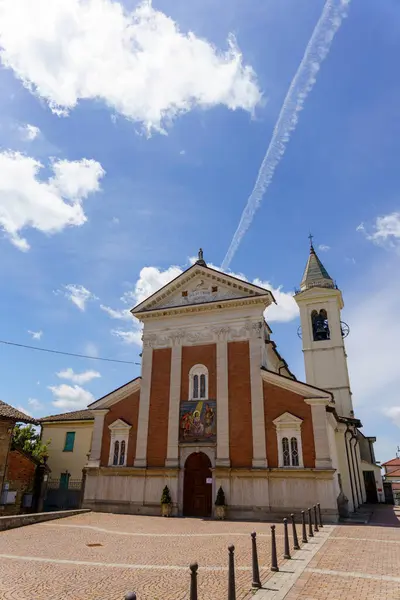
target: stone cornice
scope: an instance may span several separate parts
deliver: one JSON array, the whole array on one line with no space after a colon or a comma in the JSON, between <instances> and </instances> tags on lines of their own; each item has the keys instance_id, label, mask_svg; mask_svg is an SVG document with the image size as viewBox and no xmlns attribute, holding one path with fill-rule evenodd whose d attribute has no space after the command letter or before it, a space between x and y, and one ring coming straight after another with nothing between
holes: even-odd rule
<instances>
[{"instance_id":1,"label":"stone cornice","mask_svg":"<svg viewBox=\"0 0 400 600\"><path fill-rule=\"evenodd\" d=\"M325 404L329 404L332 400L333 396L329 391L323 390L302 382L279 375L262 367L261 372L263 380L273 385L276 385L287 390L300 395L304 398L310 401L310 405L314 400L318 400L324 401Z\"/></svg>"},{"instance_id":2,"label":"stone cornice","mask_svg":"<svg viewBox=\"0 0 400 600\"><path fill-rule=\"evenodd\" d=\"M108 408L114 404L127 397L133 393L140 390L141 382L141 378L139 377L134 380L123 386L111 392L102 398L95 402L90 405L91 410L95 410L95 414L98 412L102 412L106 413ZM102 409L101 411L98 409Z\"/></svg>"}]
</instances>

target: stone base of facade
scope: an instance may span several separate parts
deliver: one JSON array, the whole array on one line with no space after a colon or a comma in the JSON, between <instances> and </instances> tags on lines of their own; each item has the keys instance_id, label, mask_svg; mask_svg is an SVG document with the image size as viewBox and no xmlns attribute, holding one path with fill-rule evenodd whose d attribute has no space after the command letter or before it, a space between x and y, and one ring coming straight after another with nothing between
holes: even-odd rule
<instances>
[{"instance_id":1,"label":"stone base of facade","mask_svg":"<svg viewBox=\"0 0 400 600\"><path fill-rule=\"evenodd\" d=\"M333 470L311 469L245 469L216 467L213 471L212 491L214 500L219 486L223 487L228 507L227 518L233 519L265 521L283 518L292 512L297 514L319 502L326 521L334 522L338 521L338 513ZM103 467L98 469L88 469L86 479L84 507L95 511L147 515L161 515L160 499L164 486L168 484L173 502L173 516L183 516L183 498L184 476L182 469L158 468Z\"/></svg>"}]
</instances>

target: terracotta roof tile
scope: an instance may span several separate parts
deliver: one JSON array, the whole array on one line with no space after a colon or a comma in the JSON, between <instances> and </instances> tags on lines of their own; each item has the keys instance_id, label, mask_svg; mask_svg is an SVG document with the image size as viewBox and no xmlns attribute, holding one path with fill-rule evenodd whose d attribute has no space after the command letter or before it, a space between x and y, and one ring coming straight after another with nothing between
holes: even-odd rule
<instances>
[{"instance_id":1,"label":"terracotta roof tile","mask_svg":"<svg viewBox=\"0 0 400 600\"><path fill-rule=\"evenodd\" d=\"M90 420L94 420L94 416L92 411L88 409L82 409L84 410L73 411L49 416L38 419L42 423L46 422L61 421L71 421Z\"/></svg>"},{"instance_id":2,"label":"terracotta roof tile","mask_svg":"<svg viewBox=\"0 0 400 600\"><path fill-rule=\"evenodd\" d=\"M400 467L400 458L394 458L382 464L382 466L396 466Z\"/></svg>"},{"instance_id":3,"label":"terracotta roof tile","mask_svg":"<svg viewBox=\"0 0 400 600\"><path fill-rule=\"evenodd\" d=\"M22 422L27 423L38 424L38 421L32 417L28 415L6 403L0 400L0 418L10 419L16 422Z\"/></svg>"}]
</instances>

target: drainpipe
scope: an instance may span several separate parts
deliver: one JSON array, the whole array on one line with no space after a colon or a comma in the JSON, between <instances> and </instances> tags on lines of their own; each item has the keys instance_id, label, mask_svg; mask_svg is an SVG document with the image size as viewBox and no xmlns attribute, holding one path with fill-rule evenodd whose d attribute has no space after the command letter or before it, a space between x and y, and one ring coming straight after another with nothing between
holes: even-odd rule
<instances>
[{"instance_id":1,"label":"drainpipe","mask_svg":"<svg viewBox=\"0 0 400 600\"><path fill-rule=\"evenodd\" d=\"M356 465L356 469L358 485L360 495L361 499L360 504L363 504L362 489L361 481L360 476L359 464L358 464L356 448L358 443L359 443L356 435L353 431L351 440L355 439L355 443L353 447L355 463Z\"/></svg>"},{"instance_id":2,"label":"drainpipe","mask_svg":"<svg viewBox=\"0 0 400 600\"><path fill-rule=\"evenodd\" d=\"M354 511L356 511L354 490L353 486L353 482L349 455L348 442L347 433L351 432L347 425L347 428L344 436L345 440L346 453L347 459L348 468L350 480L351 490L352 494L353 504Z\"/></svg>"},{"instance_id":3,"label":"drainpipe","mask_svg":"<svg viewBox=\"0 0 400 600\"><path fill-rule=\"evenodd\" d=\"M350 436L351 436L349 441L350 451L351 461L353 470L354 482L355 489L357 498L357 502L359 506L361 503L360 501L358 488L356 478L356 474L354 462L354 456L352 442L351 444L353 437L353 433L350 428L349 430Z\"/></svg>"}]
</instances>

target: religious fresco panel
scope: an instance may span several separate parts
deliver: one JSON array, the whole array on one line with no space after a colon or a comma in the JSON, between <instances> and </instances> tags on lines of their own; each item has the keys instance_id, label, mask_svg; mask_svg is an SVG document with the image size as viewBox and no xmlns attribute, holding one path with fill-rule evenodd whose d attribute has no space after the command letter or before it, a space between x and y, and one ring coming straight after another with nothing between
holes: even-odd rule
<instances>
[{"instance_id":1,"label":"religious fresco panel","mask_svg":"<svg viewBox=\"0 0 400 600\"><path fill-rule=\"evenodd\" d=\"M216 400L201 400L199 401L192 401L182 402L180 406L180 442L196 442L205 441L216 442Z\"/></svg>"}]
</instances>

